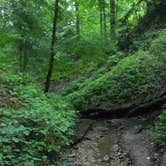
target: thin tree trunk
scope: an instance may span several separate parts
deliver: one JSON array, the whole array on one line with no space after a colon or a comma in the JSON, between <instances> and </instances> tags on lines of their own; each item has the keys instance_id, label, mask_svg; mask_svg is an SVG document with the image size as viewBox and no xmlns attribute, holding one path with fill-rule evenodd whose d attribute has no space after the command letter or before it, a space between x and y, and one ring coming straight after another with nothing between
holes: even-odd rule
<instances>
[{"instance_id":1,"label":"thin tree trunk","mask_svg":"<svg viewBox=\"0 0 166 166\"><path fill-rule=\"evenodd\" d=\"M110 29L111 39L114 40L115 40L116 36L115 30L116 20L115 22L116 16L116 9L115 0L110 0Z\"/></svg>"},{"instance_id":2,"label":"thin tree trunk","mask_svg":"<svg viewBox=\"0 0 166 166\"><path fill-rule=\"evenodd\" d=\"M45 89L44 91L46 94L49 90L51 78L53 70L54 56L55 52L54 54L54 49L56 42L56 38L57 24L58 14L59 4L59 0L55 0L54 15L53 23L52 38L51 44L50 55L50 59L48 71L47 77L45 85Z\"/></svg>"},{"instance_id":3,"label":"thin tree trunk","mask_svg":"<svg viewBox=\"0 0 166 166\"><path fill-rule=\"evenodd\" d=\"M106 16L105 3L103 7L103 11L104 23L104 35L106 41L107 35L107 20Z\"/></svg>"},{"instance_id":4,"label":"thin tree trunk","mask_svg":"<svg viewBox=\"0 0 166 166\"><path fill-rule=\"evenodd\" d=\"M78 39L80 39L80 23L79 10L79 5L78 0L75 0L75 4L76 14L76 31Z\"/></svg>"},{"instance_id":5,"label":"thin tree trunk","mask_svg":"<svg viewBox=\"0 0 166 166\"><path fill-rule=\"evenodd\" d=\"M23 51L22 44L20 44L19 47L19 70L22 71L22 63L23 55Z\"/></svg>"},{"instance_id":6,"label":"thin tree trunk","mask_svg":"<svg viewBox=\"0 0 166 166\"><path fill-rule=\"evenodd\" d=\"M24 52L23 57L23 61L22 64L23 62L22 68L23 72L26 70L28 62L28 44L25 40L24 42L24 47L23 51L24 49L23 53Z\"/></svg>"},{"instance_id":7,"label":"thin tree trunk","mask_svg":"<svg viewBox=\"0 0 166 166\"><path fill-rule=\"evenodd\" d=\"M67 0L64 0L65 12L67 13L68 5ZM68 16L66 13L65 20L65 26L68 26Z\"/></svg>"},{"instance_id":8,"label":"thin tree trunk","mask_svg":"<svg viewBox=\"0 0 166 166\"><path fill-rule=\"evenodd\" d=\"M103 35L103 16L102 5L101 0L99 0L99 7L100 21L100 33L102 37Z\"/></svg>"}]
</instances>

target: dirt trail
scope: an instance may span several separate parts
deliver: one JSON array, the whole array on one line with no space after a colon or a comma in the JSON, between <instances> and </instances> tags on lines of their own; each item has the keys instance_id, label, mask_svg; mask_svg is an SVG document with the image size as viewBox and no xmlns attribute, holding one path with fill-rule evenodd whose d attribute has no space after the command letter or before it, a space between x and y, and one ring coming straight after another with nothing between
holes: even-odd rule
<instances>
[{"instance_id":1,"label":"dirt trail","mask_svg":"<svg viewBox=\"0 0 166 166\"><path fill-rule=\"evenodd\" d=\"M121 140L120 140L122 148L129 154L133 164L135 165L133 166L156 166L158 165L158 161L157 163L154 154L154 146L150 136L151 134L149 130L145 130L141 131L142 130L140 126L142 122L131 120L130 123L126 125L124 130L122 133ZM135 126L135 123L137 123L137 126Z\"/></svg>"},{"instance_id":2,"label":"dirt trail","mask_svg":"<svg viewBox=\"0 0 166 166\"><path fill-rule=\"evenodd\" d=\"M69 159L66 165L69 166L160 166L159 154L155 153L154 146L151 137L151 132L148 126L149 122L145 118L136 118L107 120L99 121L95 121L90 129L82 141L76 145L69 151L68 155Z\"/></svg>"}]
</instances>

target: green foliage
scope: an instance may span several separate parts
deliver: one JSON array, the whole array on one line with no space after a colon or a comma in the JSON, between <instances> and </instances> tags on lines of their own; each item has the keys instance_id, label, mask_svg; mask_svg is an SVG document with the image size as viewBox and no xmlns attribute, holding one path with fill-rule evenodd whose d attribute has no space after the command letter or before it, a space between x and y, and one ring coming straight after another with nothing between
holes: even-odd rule
<instances>
[{"instance_id":1,"label":"green foliage","mask_svg":"<svg viewBox=\"0 0 166 166\"><path fill-rule=\"evenodd\" d=\"M166 109L165 109L166 107L164 107L164 110L163 111L158 118L158 121L155 127L154 134L154 136L155 140L160 142L162 146L163 145L165 148L166 146Z\"/></svg>"},{"instance_id":2,"label":"green foliage","mask_svg":"<svg viewBox=\"0 0 166 166\"><path fill-rule=\"evenodd\" d=\"M109 71L119 62L124 58L127 56L125 54L121 52L117 52L116 54L108 57L107 60L106 64L91 65L91 68L90 66L89 70L82 74L80 74L79 78L69 84L68 86L64 87L64 89L59 91L60 94L64 96L65 96L76 91L78 91L84 87L91 82L95 81L98 77L100 77L104 74ZM98 69L96 71L96 68L100 68Z\"/></svg>"},{"instance_id":3,"label":"green foliage","mask_svg":"<svg viewBox=\"0 0 166 166\"><path fill-rule=\"evenodd\" d=\"M152 40L151 44L150 51L152 54L159 55L163 56L166 55L166 29L163 29L159 31L159 34L157 38L158 39Z\"/></svg>"},{"instance_id":4,"label":"green foliage","mask_svg":"<svg viewBox=\"0 0 166 166\"><path fill-rule=\"evenodd\" d=\"M24 100L28 100L30 98L38 96L41 92L41 85L37 83L36 84L35 78L33 81L32 79L32 75L29 73L22 73L14 74L16 73L9 71L11 70L6 71L7 67L5 67L4 70L0 71L0 82L4 89L13 97L15 97L20 98Z\"/></svg>"},{"instance_id":5,"label":"green foliage","mask_svg":"<svg viewBox=\"0 0 166 166\"><path fill-rule=\"evenodd\" d=\"M0 137L0 155L1 153L0 163L4 165L28 165L26 164L33 165L48 164L48 153L53 152L55 156L60 152L61 148L71 143L72 129L74 117L74 111L70 107L70 106L57 97L49 96L49 98L43 96L43 97L34 98L28 108L23 108L19 110L1 110L2 115L0 121L1 126Z\"/></svg>"},{"instance_id":6,"label":"green foliage","mask_svg":"<svg viewBox=\"0 0 166 166\"><path fill-rule=\"evenodd\" d=\"M87 1L79 0L79 18L81 29L79 42L77 41L76 26L75 27L76 18L75 5L74 0L67 1L61 1L59 7L59 15L57 33L57 38L58 40L56 49L55 64L53 76L54 80L58 81L61 79L68 79L73 78L76 73L85 73L92 65L106 62L107 56L106 52L117 49L114 43L110 37L110 15L108 14L110 11L109 1L103 1L106 14L106 23L107 31L105 36L100 34L99 9L99 5L98 0L93 1L89 0ZM45 77L48 64L47 58L49 53L52 22L53 12L53 6L54 0L39 0L35 1L31 0L28 1L24 0L2 0L0 3L0 11L1 21L0 28L1 32L0 36L2 40L0 41L1 51L5 52L6 58L10 59L11 53L15 59L15 68L22 70L30 70L36 73L41 77ZM126 14L138 0L130 1L132 0L124 1L121 0L116 3L117 13L117 22L123 18ZM139 17L143 16L146 10L144 3L139 7L134 9L127 21L129 24L123 26L127 27L133 27L139 19ZM117 24L116 28L118 36L121 36L121 29L122 25Z\"/></svg>"},{"instance_id":7,"label":"green foliage","mask_svg":"<svg viewBox=\"0 0 166 166\"><path fill-rule=\"evenodd\" d=\"M117 46L110 36L110 18L109 14L110 10L109 1L104 1L103 6L106 13L106 30L104 35L100 33L100 28L99 5L98 0L79 0L79 10L76 14L74 0L61 1L59 7L59 16L57 28L57 38L53 80L69 80L78 77L80 77L58 92L58 94L43 94L42 87L48 65L48 59L53 11L52 9L54 0L1 0L0 3L0 39L0 129L0 165L23 165L28 166L45 165L49 165L49 155L54 154L57 158L61 153L62 148L70 144L73 133L73 128L75 116L75 109L83 111L93 108L110 109L115 106L122 104L127 104L133 102L144 102L158 95L166 85L166 34L165 29L154 30L146 32L144 37L139 40L134 42L138 51L129 55L117 51ZM143 1L138 5L139 0L127 1L120 0L116 2L116 25L115 25L117 40L122 36L127 36L145 14L147 10L147 3L152 1ZM159 121L156 127L155 137L165 144L165 110L159 118ZM81 29L79 41L75 23L77 13L79 16L79 20ZM127 15L124 25L119 25L118 22L122 22L125 15Z\"/></svg>"},{"instance_id":8,"label":"green foliage","mask_svg":"<svg viewBox=\"0 0 166 166\"><path fill-rule=\"evenodd\" d=\"M166 35L165 31L166 31L165 29L161 29L161 28L157 30L154 30L153 28L149 30L142 35L141 34L138 38L134 39L133 44L134 42L134 47L137 49L141 49L145 50L149 49L150 46L151 53L156 54L160 53L161 55L161 52L157 52L157 50L165 51L163 50L165 47L165 39ZM156 38L157 36L157 40ZM164 48L161 48L162 47Z\"/></svg>"},{"instance_id":9,"label":"green foliage","mask_svg":"<svg viewBox=\"0 0 166 166\"><path fill-rule=\"evenodd\" d=\"M0 116L1 114L0 123L0 164L5 165L31 165L29 166L38 165L49 165L49 159L48 157L50 153L54 153L55 157L59 156L62 148L70 144L72 139L73 133L73 128L75 116L75 111L68 102L64 100L60 97L52 94L46 95L42 92L41 86L34 81L32 81L32 76L29 74L14 74L9 71L5 73L1 71L0 81L3 86L5 91L9 93L4 100L22 101L21 105L16 110L14 103L8 104L8 108L0 108ZM1 97L1 91L0 94Z\"/></svg>"},{"instance_id":10,"label":"green foliage","mask_svg":"<svg viewBox=\"0 0 166 166\"><path fill-rule=\"evenodd\" d=\"M60 151L62 147L69 145L71 142L71 137L73 134L72 129L74 118L75 113L71 106L57 96L49 95L47 98L44 94L38 97L30 98L28 103L25 108L22 108L18 110L8 109L9 110L3 109L1 110L0 127L1 127L0 136L0 163L3 165L35 165L48 164L48 154L53 152L56 157Z\"/></svg>"},{"instance_id":11,"label":"green foliage","mask_svg":"<svg viewBox=\"0 0 166 166\"><path fill-rule=\"evenodd\" d=\"M153 97L158 97L156 92L161 91L160 87L165 87L166 81L166 57L163 51L166 47L162 47L162 53L158 54L154 52L150 54L148 51L139 51L133 55L123 59L110 71L103 73L105 74L98 75L92 79L90 78L86 80L80 79L80 82L76 81L75 84L77 85L72 85L74 89L73 91L69 88L67 93L71 93L67 97L73 104L76 108L82 111L85 111L89 109L99 108L104 109L109 109L120 104L129 103L133 102L138 104L149 100ZM164 44L160 45L163 46L166 41L160 38L161 34L153 41L152 46L159 41Z\"/></svg>"}]
</instances>

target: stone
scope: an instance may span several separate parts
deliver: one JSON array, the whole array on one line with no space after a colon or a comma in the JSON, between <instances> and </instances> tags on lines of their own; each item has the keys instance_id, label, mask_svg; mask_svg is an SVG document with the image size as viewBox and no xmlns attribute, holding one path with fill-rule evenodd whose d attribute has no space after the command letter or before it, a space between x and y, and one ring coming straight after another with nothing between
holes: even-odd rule
<instances>
[{"instance_id":1,"label":"stone","mask_svg":"<svg viewBox=\"0 0 166 166\"><path fill-rule=\"evenodd\" d=\"M104 159L105 163L107 161L109 161L109 156L107 154L105 157L104 155Z\"/></svg>"},{"instance_id":2,"label":"stone","mask_svg":"<svg viewBox=\"0 0 166 166\"><path fill-rule=\"evenodd\" d=\"M77 121L75 125L75 131L74 129L75 135L73 139L73 142L76 143L83 139L92 126L93 122L93 120L85 119L81 119L77 120Z\"/></svg>"}]
</instances>

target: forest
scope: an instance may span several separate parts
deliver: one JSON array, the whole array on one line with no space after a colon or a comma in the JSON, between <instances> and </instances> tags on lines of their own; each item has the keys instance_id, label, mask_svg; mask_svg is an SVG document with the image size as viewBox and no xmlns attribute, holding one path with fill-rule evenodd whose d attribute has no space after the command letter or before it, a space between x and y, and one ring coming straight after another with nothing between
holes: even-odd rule
<instances>
[{"instance_id":1,"label":"forest","mask_svg":"<svg viewBox=\"0 0 166 166\"><path fill-rule=\"evenodd\" d=\"M166 166L166 161L166 0L160 0L37 0L0 0L0 166Z\"/></svg>"}]
</instances>

